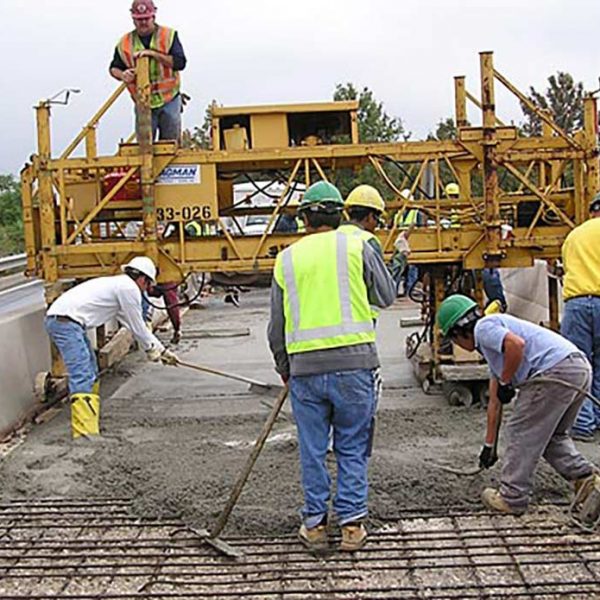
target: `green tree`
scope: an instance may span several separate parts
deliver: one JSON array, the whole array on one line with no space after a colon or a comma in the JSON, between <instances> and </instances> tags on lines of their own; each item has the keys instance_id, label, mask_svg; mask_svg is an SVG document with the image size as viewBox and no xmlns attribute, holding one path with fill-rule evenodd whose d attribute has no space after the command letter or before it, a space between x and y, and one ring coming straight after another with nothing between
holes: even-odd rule
<instances>
[{"instance_id":1,"label":"green tree","mask_svg":"<svg viewBox=\"0 0 600 600\"><path fill-rule=\"evenodd\" d=\"M211 129L212 127L212 108L217 102L214 100L206 107L203 121L200 126L194 126L193 131L186 129L182 132L182 147L190 149L203 149L208 150L212 149Z\"/></svg>"},{"instance_id":2,"label":"green tree","mask_svg":"<svg viewBox=\"0 0 600 600\"><path fill-rule=\"evenodd\" d=\"M437 125L435 132L430 132L427 137L428 140L436 140L441 141L445 140L456 139L457 135L457 129L453 117L448 117L445 119L440 119Z\"/></svg>"},{"instance_id":3,"label":"green tree","mask_svg":"<svg viewBox=\"0 0 600 600\"><path fill-rule=\"evenodd\" d=\"M336 85L333 96L334 101L341 101L358 100L359 105L357 114L358 120L359 143L379 143L405 141L410 138L411 133L407 132L402 121L399 117L392 117L385 110L383 103L378 101L370 89L365 87L359 92L356 86L350 83ZM358 171L350 169L338 169L334 175L334 182L338 187L343 195L347 195L354 187L360 184L369 184L379 189L383 196L389 198L393 196L392 192L389 187L371 165L366 165ZM385 164L383 168L390 179L398 186L406 184L406 172L402 166L391 164ZM348 138L336 140L342 143L350 143Z\"/></svg>"},{"instance_id":4,"label":"green tree","mask_svg":"<svg viewBox=\"0 0 600 600\"><path fill-rule=\"evenodd\" d=\"M583 126L583 82L576 83L569 73L558 71L556 75L548 76L548 86L544 93L540 93L531 85L528 99L539 109L548 110L556 123L567 133L572 133ZM523 103L520 103L526 120L522 125L522 133L527 136L539 136L542 132L542 121L536 113Z\"/></svg>"},{"instance_id":5,"label":"green tree","mask_svg":"<svg viewBox=\"0 0 600 600\"><path fill-rule=\"evenodd\" d=\"M20 183L11 175L0 175L0 255L4 256L16 253L22 252L24 248L24 239Z\"/></svg>"},{"instance_id":6,"label":"green tree","mask_svg":"<svg viewBox=\"0 0 600 600\"><path fill-rule=\"evenodd\" d=\"M333 96L334 101L359 100L358 117L359 139L360 143L406 141L412 135L405 130L402 120L397 117L390 117L384 109L383 103L376 100L373 93L368 87L364 87L359 93L356 87L351 83L337 84Z\"/></svg>"}]
</instances>

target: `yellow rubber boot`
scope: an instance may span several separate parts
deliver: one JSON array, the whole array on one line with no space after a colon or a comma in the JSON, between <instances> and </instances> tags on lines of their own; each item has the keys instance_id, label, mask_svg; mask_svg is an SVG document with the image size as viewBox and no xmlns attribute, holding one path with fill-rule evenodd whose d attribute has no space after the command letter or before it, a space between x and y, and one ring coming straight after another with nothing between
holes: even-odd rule
<instances>
[{"instance_id":1,"label":"yellow rubber boot","mask_svg":"<svg viewBox=\"0 0 600 600\"><path fill-rule=\"evenodd\" d=\"M100 405L100 398L98 394L92 393L77 393L71 395L71 426L73 439L77 439L80 437L90 437L99 435Z\"/></svg>"},{"instance_id":2,"label":"yellow rubber boot","mask_svg":"<svg viewBox=\"0 0 600 600\"><path fill-rule=\"evenodd\" d=\"M100 391L100 384L99 380L96 380L93 385L92 389L92 393L96 395L99 395Z\"/></svg>"}]
</instances>

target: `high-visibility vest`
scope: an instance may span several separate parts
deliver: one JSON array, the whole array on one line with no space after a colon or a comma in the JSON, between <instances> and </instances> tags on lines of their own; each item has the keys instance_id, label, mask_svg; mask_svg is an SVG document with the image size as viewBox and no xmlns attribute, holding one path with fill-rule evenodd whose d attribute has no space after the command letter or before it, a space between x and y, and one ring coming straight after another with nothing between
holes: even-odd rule
<instances>
[{"instance_id":1,"label":"high-visibility vest","mask_svg":"<svg viewBox=\"0 0 600 600\"><path fill-rule=\"evenodd\" d=\"M372 233L352 223L347 223L338 227L337 230L349 235L355 236L363 240L363 242L368 243L372 240L375 240L376 244L383 254L383 250L379 239ZM371 312L371 318L374 320L378 319L380 312L378 307L372 305L370 306Z\"/></svg>"},{"instance_id":2,"label":"high-visibility vest","mask_svg":"<svg viewBox=\"0 0 600 600\"><path fill-rule=\"evenodd\" d=\"M150 74L151 92L150 105L152 109L159 108L171 101L180 91L180 76L178 72L154 59L150 59ZM117 47L122 60L130 68L135 67L134 54L145 49L135 29L122 37ZM172 45L176 30L157 25L151 39L150 48L164 54L168 54ZM131 95L135 100L136 84L134 83L127 86Z\"/></svg>"},{"instance_id":3,"label":"high-visibility vest","mask_svg":"<svg viewBox=\"0 0 600 600\"><path fill-rule=\"evenodd\" d=\"M417 224L418 214L418 209L409 209L407 213L401 212L396 213L394 220L396 228L407 228L414 224Z\"/></svg>"},{"instance_id":4,"label":"high-visibility vest","mask_svg":"<svg viewBox=\"0 0 600 600\"><path fill-rule=\"evenodd\" d=\"M363 239L334 230L305 236L277 255L274 271L275 280L283 291L286 349L289 354L342 347L375 342L375 331L371 316L366 285L363 278Z\"/></svg>"},{"instance_id":5,"label":"high-visibility vest","mask_svg":"<svg viewBox=\"0 0 600 600\"><path fill-rule=\"evenodd\" d=\"M194 237L199 237L204 234L203 227L196 221L191 221L185 224L185 232Z\"/></svg>"},{"instance_id":6,"label":"high-visibility vest","mask_svg":"<svg viewBox=\"0 0 600 600\"><path fill-rule=\"evenodd\" d=\"M305 233L306 231L304 220L298 217L296 217L297 231L299 233Z\"/></svg>"}]
</instances>

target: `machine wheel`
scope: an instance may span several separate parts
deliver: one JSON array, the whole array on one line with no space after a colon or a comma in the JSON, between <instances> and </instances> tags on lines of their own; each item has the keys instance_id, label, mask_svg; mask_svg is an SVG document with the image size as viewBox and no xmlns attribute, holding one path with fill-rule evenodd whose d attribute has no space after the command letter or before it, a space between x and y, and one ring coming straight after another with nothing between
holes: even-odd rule
<instances>
[{"instance_id":1,"label":"machine wheel","mask_svg":"<svg viewBox=\"0 0 600 600\"><path fill-rule=\"evenodd\" d=\"M431 380L428 378L426 378L422 380L421 385L422 389L425 394L429 394L431 389Z\"/></svg>"},{"instance_id":2,"label":"machine wheel","mask_svg":"<svg viewBox=\"0 0 600 600\"><path fill-rule=\"evenodd\" d=\"M460 406L471 407L474 401L473 391L466 384L455 382L443 382L442 389L446 398L451 406Z\"/></svg>"},{"instance_id":3,"label":"machine wheel","mask_svg":"<svg viewBox=\"0 0 600 600\"><path fill-rule=\"evenodd\" d=\"M480 404L482 408L487 408L489 401L489 386L488 382L482 382L477 384L477 394Z\"/></svg>"}]
</instances>

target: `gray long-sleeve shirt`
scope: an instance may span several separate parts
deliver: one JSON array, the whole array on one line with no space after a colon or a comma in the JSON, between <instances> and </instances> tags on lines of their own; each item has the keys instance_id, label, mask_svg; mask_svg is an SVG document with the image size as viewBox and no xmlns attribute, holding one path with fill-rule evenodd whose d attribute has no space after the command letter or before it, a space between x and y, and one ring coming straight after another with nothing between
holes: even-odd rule
<instances>
[{"instance_id":1,"label":"gray long-sleeve shirt","mask_svg":"<svg viewBox=\"0 0 600 600\"><path fill-rule=\"evenodd\" d=\"M286 377L290 375L295 376L309 375L357 369L371 369L380 366L375 343L366 343L329 349L287 354L285 340L284 296L282 289L273 277L271 292L271 314L267 333L271 351L274 357L277 372ZM362 252L363 260L363 277L367 288L369 304L382 308L390 307L396 296L396 285L384 263L381 253L376 251L369 243L364 243Z\"/></svg>"}]
</instances>

